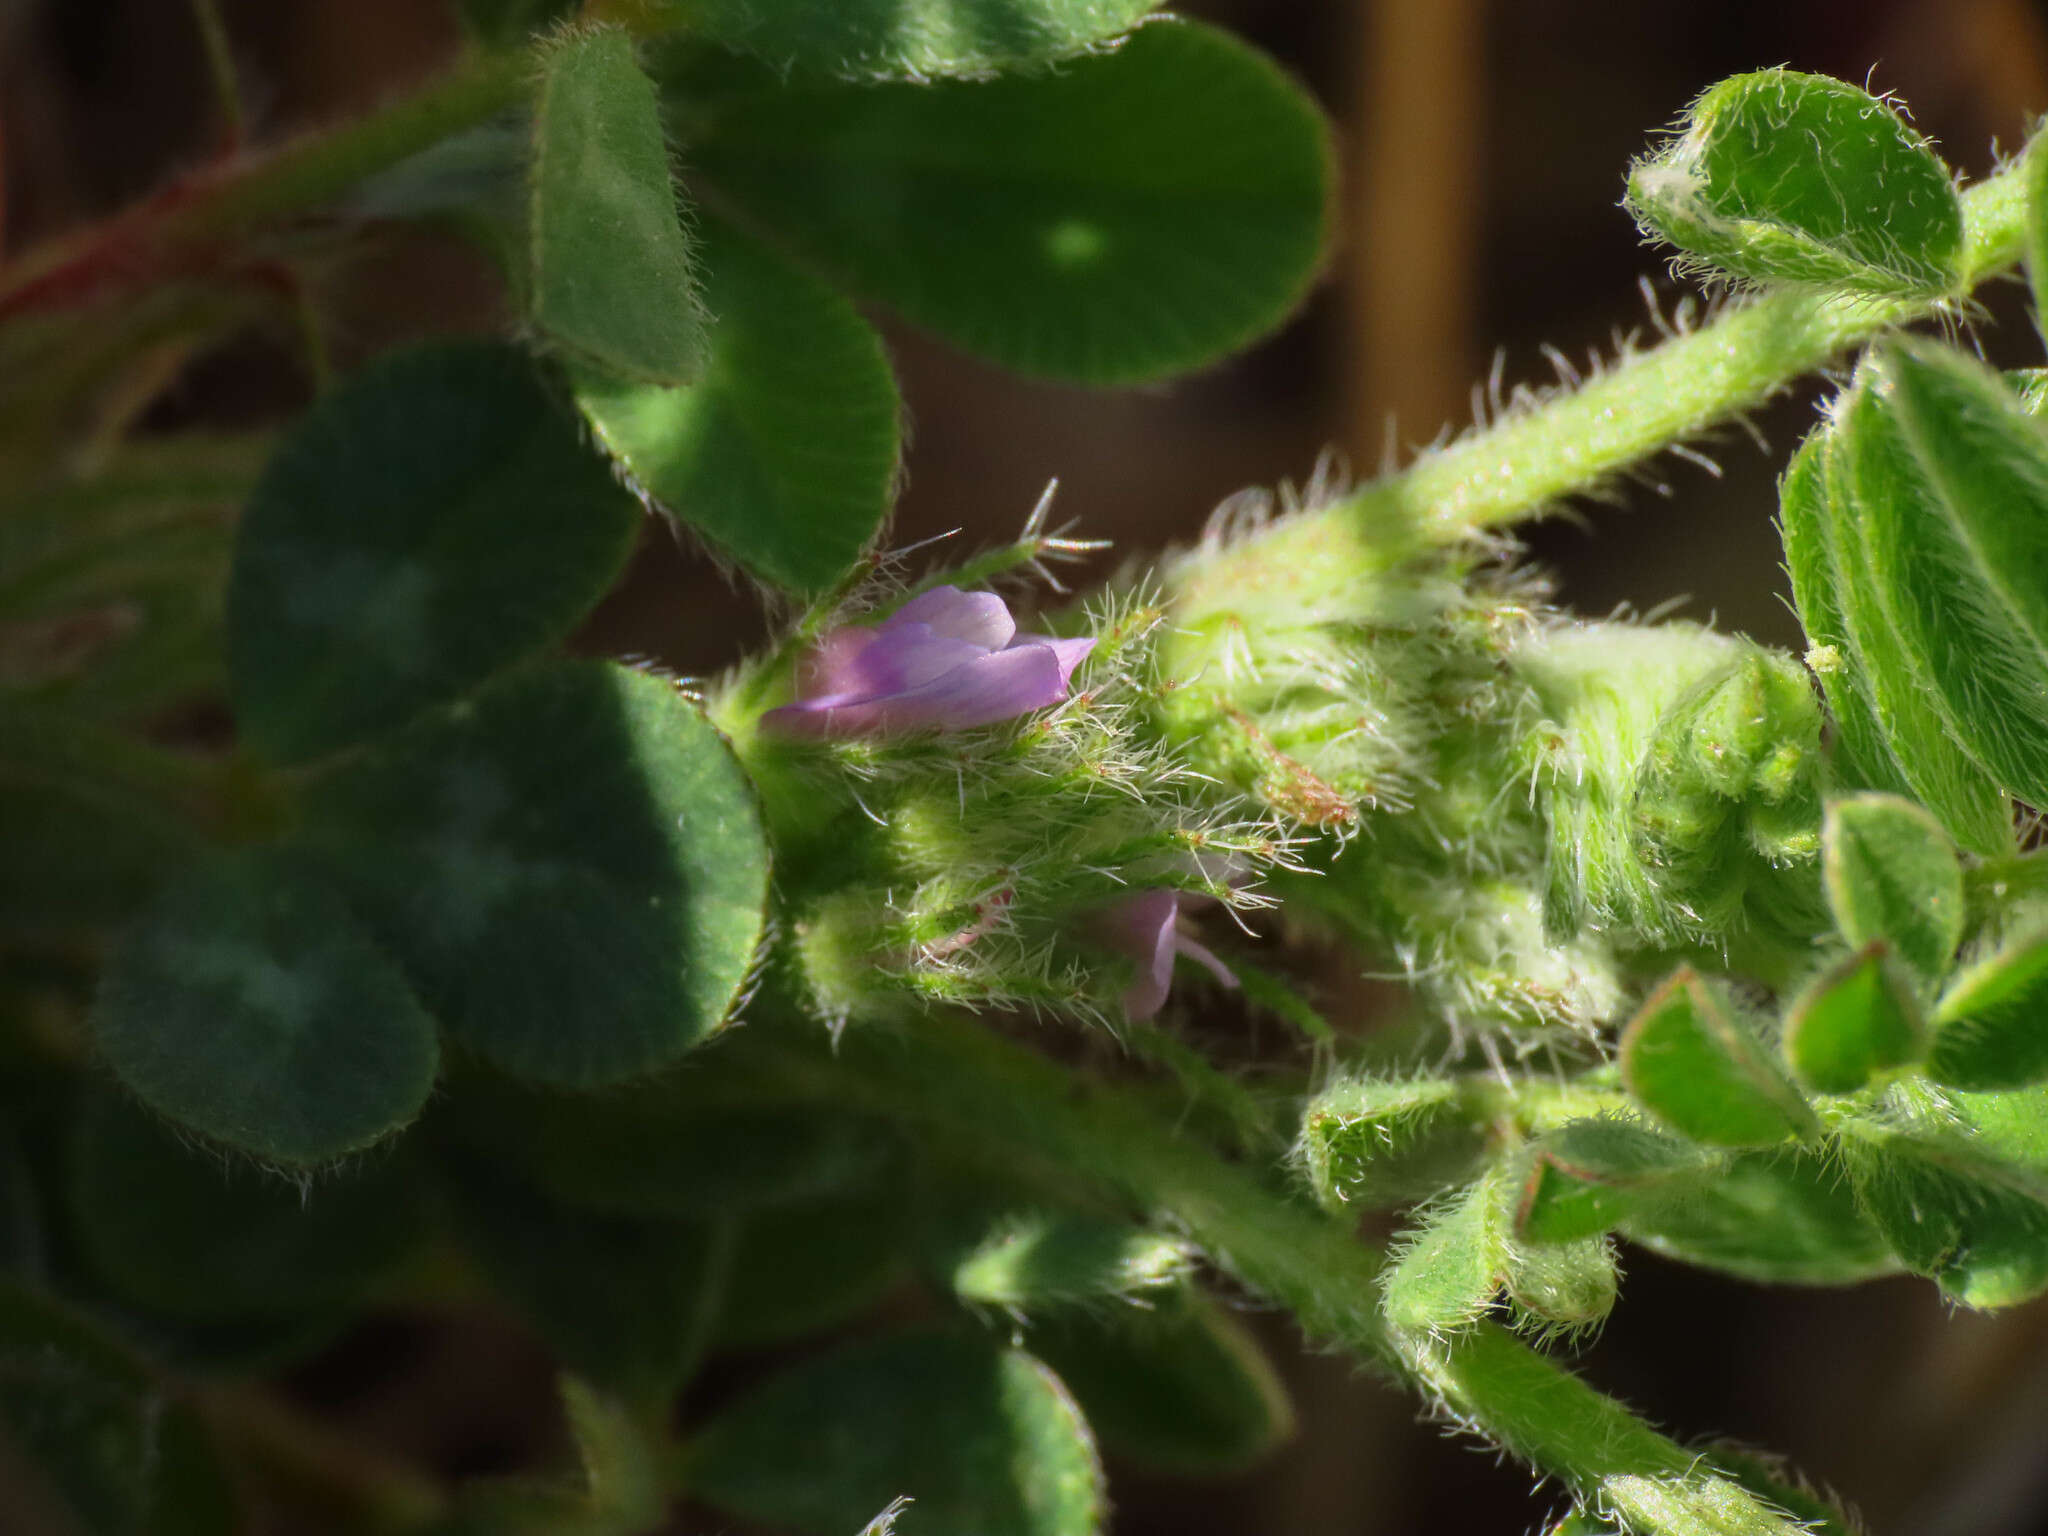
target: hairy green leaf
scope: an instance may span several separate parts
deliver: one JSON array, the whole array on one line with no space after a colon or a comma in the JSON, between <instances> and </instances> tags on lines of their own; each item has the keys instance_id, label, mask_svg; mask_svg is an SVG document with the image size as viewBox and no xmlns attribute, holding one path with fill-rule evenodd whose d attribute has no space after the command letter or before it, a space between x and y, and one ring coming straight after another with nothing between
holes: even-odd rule
<instances>
[{"instance_id":1,"label":"hairy green leaf","mask_svg":"<svg viewBox=\"0 0 2048 1536\"><path fill-rule=\"evenodd\" d=\"M1304 1112L1296 1153L1320 1202L1334 1211L1356 1202L1375 1207L1433 1194L1469 1175L1484 1147L1484 1115L1467 1109L1459 1083L1447 1078L1355 1079L1331 1085L1312 1100Z\"/></svg>"},{"instance_id":2,"label":"hairy green leaf","mask_svg":"<svg viewBox=\"0 0 2048 1536\"><path fill-rule=\"evenodd\" d=\"M1836 763L1853 784L1911 794L1912 788L1886 742L1863 669L1856 663L1843 606L1830 523L1826 461L1832 443L1826 427L1810 432L1780 481L1780 526L1797 614L1810 646L1805 659L1820 683L1839 734Z\"/></svg>"},{"instance_id":3,"label":"hairy green leaf","mask_svg":"<svg viewBox=\"0 0 2048 1536\"><path fill-rule=\"evenodd\" d=\"M100 981L92 1022L100 1050L118 1077L146 1103L182 1126L268 1161L314 1165L375 1142L414 1118L432 1087L440 1058L435 1026L395 966L355 919L339 894L295 857L259 850L212 856L169 883L111 954Z\"/></svg>"},{"instance_id":4,"label":"hairy green leaf","mask_svg":"<svg viewBox=\"0 0 2048 1536\"><path fill-rule=\"evenodd\" d=\"M1842 1094L1858 1091L1877 1074L1917 1061L1926 1049L1927 1033L1922 1011L1910 985L1894 971L1888 941L1879 938L1822 973L1796 999L1787 1016L1784 1049L1798 1081L1816 1092Z\"/></svg>"},{"instance_id":5,"label":"hairy green leaf","mask_svg":"<svg viewBox=\"0 0 2048 1536\"><path fill-rule=\"evenodd\" d=\"M596 1086L646 1073L678 1057L722 1025L746 980L762 930L768 858L749 784L718 732L664 680L588 661L528 668L325 777L309 800L309 839L404 965L449 1031L515 1075L567 1086Z\"/></svg>"},{"instance_id":6,"label":"hairy green leaf","mask_svg":"<svg viewBox=\"0 0 2048 1536\"><path fill-rule=\"evenodd\" d=\"M1619 1276L1613 1245L1605 1236L1590 1236L1567 1241L1527 1245L1513 1249L1505 1273L1505 1289L1521 1326L1537 1333L1569 1332L1596 1327L1611 1311L1618 1296Z\"/></svg>"},{"instance_id":7,"label":"hairy green leaf","mask_svg":"<svg viewBox=\"0 0 2048 1536\"><path fill-rule=\"evenodd\" d=\"M420 347L374 364L316 405L283 442L250 501L237 542L228 605L229 662L238 727L273 757L289 762L311 758L390 730L428 706L454 699L496 671L562 638L620 570L638 523L638 508L542 386L527 359L509 346L466 342Z\"/></svg>"},{"instance_id":8,"label":"hairy green leaf","mask_svg":"<svg viewBox=\"0 0 2048 1536\"><path fill-rule=\"evenodd\" d=\"M1543 1136L1532 1148L1515 1215L1516 1236L1536 1244L1571 1242L1602 1233L1617 1224L1647 1193L1701 1167L1706 1158L1699 1150L1631 1120L1611 1117L1572 1120Z\"/></svg>"},{"instance_id":9,"label":"hairy green leaf","mask_svg":"<svg viewBox=\"0 0 2048 1536\"><path fill-rule=\"evenodd\" d=\"M1630 1240L1674 1260L1766 1284L1842 1285L1898 1271L1888 1246L1859 1208L1843 1170L1801 1149L1741 1153L1714 1167L1661 1188L1631 1211L1621 1229Z\"/></svg>"},{"instance_id":10,"label":"hairy green leaf","mask_svg":"<svg viewBox=\"0 0 2048 1536\"><path fill-rule=\"evenodd\" d=\"M2048 796L2048 599L2031 590L2048 555L2048 436L2001 380L1980 364L1931 343L1899 338L1867 356L1838 431L1850 468L1871 576L1893 633L1885 639L1905 657L1957 739L2007 791L2038 803Z\"/></svg>"},{"instance_id":11,"label":"hairy green leaf","mask_svg":"<svg viewBox=\"0 0 2048 1536\"><path fill-rule=\"evenodd\" d=\"M1958 841L1975 852L1993 854L2009 850L2013 840L2011 811L2002 791L1978 761L1962 748L1925 686L1922 672L1899 642L1873 560L1868 529L1875 516L1867 501L1875 492L1868 463L1870 437L1861 436L1861 448L1853 452L1848 442L1860 434L1855 424L1881 411L1867 391L1855 391L1835 402L1824 463L1827 540L1848 648L1845 661L1852 681L1862 681L1891 756L1914 796L1932 810ZM1880 789L1885 775L1872 771Z\"/></svg>"},{"instance_id":12,"label":"hairy green leaf","mask_svg":"<svg viewBox=\"0 0 2048 1536\"><path fill-rule=\"evenodd\" d=\"M1146 382L1212 362L1275 326L1300 301L1322 255L1331 175L1325 129L1311 102L1267 60L1219 31L1191 22L1147 26L1116 52L1078 59L1055 74L974 82L782 91L725 107L690 149L694 177L809 261L963 348L1025 373L1097 386Z\"/></svg>"},{"instance_id":13,"label":"hairy green leaf","mask_svg":"<svg viewBox=\"0 0 2048 1536\"><path fill-rule=\"evenodd\" d=\"M1681 1133L1707 1145L1733 1147L1768 1146L1811 1134L1818 1127L1810 1107L1750 1030L1735 1017L1692 968L1682 967L1648 999L1622 1034L1621 1073L1631 1093L1654 1114Z\"/></svg>"},{"instance_id":14,"label":"hairy green leaf","mask_svg":"<svg viewBox=\"0 0 2048 1536\"><path fill-rule=\"evenodd\" d=\"M637 64L631 40L622 30L602 29L562 33L546 46L529 170L531 307L534 328L566 355L623 378L668 385L689 383L701 372L708 340L697 298L694 254L682 224L654 86Z\"/></svg>"},{"instance_id":15,"label":"hairy green leaf","mask_svg":"<svg viewBox=\"0 0 2048 1536\"><path fill-rule=\"evenodd\" d=\"M1934 1080L1960 1089L1981 1090L2021 1087L2048 1077L2048 932L2029 932L1961 970L1952 980L1935 1011L1935 1032L1926 1071Z\"/></svg>"},{"instance_id":16,"label":"hairy green leaf","mask_svg":"<svg viewBox=\"0 0 2048 1536\"><path fill-rule=\"evenodd\" d=\"M1712 87L1690 106L1682 131L1662 150L1636 164L1628 180L1628 205L1646 232L1662 237L1693 259L1749 281L1804 283L1879 295L1927 295L1945 292L1958 283L1963 231L1961 204L1948 167L1888 103L1844 81L1779 68L1731 77Z\"/></svg>"},{"instance_id":17,"label":"hairy green leaf","mask_svg":"<svg viewBox=\"0 0 2048 1536\"><path fill-rule=\"evenodd\" d=\"M1408 1235L1383 1279L1384 1311L1390 1323L1403 1331L1436 1335L1455 1332L1473 1325L1484 1315L1498 1289L1509 1258L1500 1186L1491 1172L1423 1214L1420 1225Z\"/></svg>"},{"instance_id":18,"label":"hairy green leaf","mask_svg":"<svg viewBox=\"0 0 2048 1536\"><path fill-rule=\"evenodd\" d=\"M2048 1288L2048 1180L2041 1172L2004 1161L1971 1144L1963 1134L1937 1127L1910 1131L1867 1130L1844 1141L1860 1199L1903 1263L1911 1270L1935 1279L1950 1296L1971 1307L1994 1308L2017 1304Z\"/></svg>"},{"instance_id":19,"label":"hairy green leaf","mask_svg":"<svg viewBox=\"0 0 2048 1536\"><path fill-rule=\"evenodd\" d=\"M1100 1528L1104 1515L1102 1476L1083 1418L1053 1372L1032 1356L972 1338L939 1333L911 1333L864 1341L788 1369L745 1396L714 1420L695 1445L689 1464L691 1489L718 1508L809 1536L846 1536L899 1496L915 1501L905 1529L920 1536L1086 1536Z\"/></svg>"},{"instance_id":20,"label":"hairy green leaf","mask_svg":"<svg viewBox=\"0 0 2048 1536\"><path fill-rule=\"evenodd\" d=\"M599 439L654 502L687 524L753 575L794 591L813 594L832 586L873 539L889 509L898 466L900 401L880 340L843 297L720 221L706 219L701 227L706 270L704 300L714 319L703 374L692 383L673 387L625 382L586 368L573 371L576 394Z\"/></svg>"},{"instance_id":21,"label":"hairy green leaf","mask_svg":"<svg viewBox=\"0 0 2048 1536\"><path fill-rule=\"evenodd\" d=\"M1937 979L1948 974L1965 917L1962 873L1955 849L1941 826L1927 812L1901 797L1866 793L1834 801L1828 807L1824 830L1823 872L1828 898L1840 931L1854 945L1886 942L1922 979Z\"/></svg>"}]
</instances>

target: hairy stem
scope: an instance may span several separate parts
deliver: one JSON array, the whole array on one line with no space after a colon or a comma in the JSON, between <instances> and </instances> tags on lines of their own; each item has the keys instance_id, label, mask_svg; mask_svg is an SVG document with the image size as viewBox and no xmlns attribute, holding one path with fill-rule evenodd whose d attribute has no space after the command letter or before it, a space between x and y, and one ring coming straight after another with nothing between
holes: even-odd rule
<instances>
[{"instance_id":1,"label":"hairy stem","mask_svg":"<svg viewBox=\"0 0 2048 1536\"><path fill-rule=\"evenodd\" d=\"M1933 300L1849 299L1790 289L1732 304L1702 326L1624 359L1578 388L1422 456L1414 464L1316 512L1281 521L1216 565L1208 580L1232 584L1316 562L1343 572L1384 565L1399 547L1445 543L1540 514L1635 463L1764 403L1793 380L1890 327L1957 309L1969 290L2016 263L2022 253L2025 189L2017 162L1964 192L1965 240L1961 278L1954 296Z\"/></svg>"},{"instance_id":2,"label":"hairy stem","mask_svg":"<svg viewBox=\"0 0 2048 1536\"><path fill-rule=\"evenodd\" d=\"M1568 1486L1578 1498L1636 1531L1667 1536L1793 1536L1799 1528L1629 1412L1492 1324L1445 1343L1406 1339L1389 1330L1378 1308L1378 1279L1385 1257L1314 1211L1154 1120L1104 1082L1068 1070L970 1023L933 1016L908 1037L851 1030L833 1055L755 1036L747 1048L766 1046L777 1077L840 1104L856 1101L967 1151L1072 1183L1081 1181L1182 1226L1217 1264L1250 1288L1294 1313L1309 1338L1347 1351L1419 1387L1450 1416Z\"/></svg>"}]
</instances>

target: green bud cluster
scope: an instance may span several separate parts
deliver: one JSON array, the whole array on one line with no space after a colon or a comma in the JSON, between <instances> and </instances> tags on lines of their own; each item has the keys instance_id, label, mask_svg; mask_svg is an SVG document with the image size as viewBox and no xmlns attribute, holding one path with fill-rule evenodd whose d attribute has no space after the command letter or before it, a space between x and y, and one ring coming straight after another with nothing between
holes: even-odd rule
<instances>
[{"instance_id":1,"label":"green bud cluster","mask_svg":"<svg viewBox=\"0 0 2048 1536\"><path fill-rule=\"evenodd\" d=\"M1570 624L1545 607L1542 587L1495 548L1422 549L1391 510L1375 521L1368 495L1363 536L1290 562L1261 561L1246 542L1268 522L1266 501L1228 503L1203 541L1165 570L1174 626L1160 646L1159 730L1198 769L1313 834L1312 874L1277 882L1289 920L1363 943L1411 979L1458 1039L1506 1030L1521 1053L1564 1031L1588 1033L1613 1017L1629 990L1628 957L1696 946L1728 953L1775 977L1824 925L1818 894L1821 707L1791 658L1693 625ZM1320 474L1306 493L1283 500L1289 518L1310 516L1330 489Z\"/></svg>"},{"instance_id":2,"label":"green bud cluster","mask_svg":"<svg viewBox=\"0 0 2048 1536\"><path fill-rule=\"evenodd\" d=\"M1818 895L1821 712L1804 672L1787 656L1694 626L1602 623L1552 628L1532 637L1515 655L1516 670L1531 684L1542 711L1521 742L1522 761L1544 809L1550 847L1544 915L1552 933L1564 937L1593 927L1621 948L1725 947L1735 939L1796 953L1824 926Z\"/></svg>"}]
</instances>

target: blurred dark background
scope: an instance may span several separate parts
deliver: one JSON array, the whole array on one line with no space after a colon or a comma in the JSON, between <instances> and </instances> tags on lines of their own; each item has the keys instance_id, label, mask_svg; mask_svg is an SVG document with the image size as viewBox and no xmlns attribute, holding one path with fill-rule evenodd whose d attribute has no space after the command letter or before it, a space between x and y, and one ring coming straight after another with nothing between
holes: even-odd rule
<instances>
[{"instance_id":1,"label":"blurred dark background","mask_svg":"<svg viewBox=\"0 0 2048 1536\"><path fill-rule=\"evenodd\" d=\"M1777 64L1840 75L1897 93L1961 171L1981 176L2048 106L2048 6L2025 0L1203 0L1180 8L1238 29L1300 74L1332 112L1344 167L1339 235L1324 282L1293 326L1233 364L1162 389L1106 396L1018 381L896 325L888 329L913 428L895 543L961 529L960 550L1012 534L1050 476L1061 479L1060 512L1129 553L1191 535L1213 503L1242 486L1300 477L1333 445L1362 471L1471 417L1469 389L1501 355L1506 382L1552 378L1546 346L1577 364L1649 320L1637 279L1649 276L1667 309L1679 293L1617 205L1625 165L1701 88L1730 73ZM1584 1368L1683 1438L1725 1434L1775 1451L1855 1499L1878 1534L1996 1536L2048 1531L2048 1305L1993 1318L1947 1315L1931 1285L1900 1280L1832 1293L1771 1292L1692 1274L1631 1251L1623 1303ZM117 206L217 149L221 134L186 0L0 0L0 163L8 250ZM1531 1531L1557 1503L1515 1470L1414 1423L1414 1404L1330 1358L1302 1356L1282 1321L1261 1319L1295 1389L1302 1429L1257 1475L1215 1486L1157 1483L1116 1468L1117 1532L1270 1532L1312 1536ZM1533 530L1531 553L1558 573L1562 600L1587 614L1667 603L1782 644L1795 642L1772 525L1774 477L1813 414L1811 386L1757 415L1769 456L1738 432L1709 449L1720 474L1674 458L1652 466L1620 499ZM445 1470L502 1470L543 1454L558 1435L545 1359L502 1327L421 1317L377 1323L294 1375L290 1390L376 1445ZM357 111L435 70L459 43L447 0L222 0L259 139ZM337 364L346 368L405 333L495 324L497 293L488 267L448 240L404 236L323 280ZM730 661L767 623L755 602L657 529L583 643L704 673ZM290 338L256 334L188 364L145 424L253 426L287 418L308 396ZM2017 284L1987 294L1986 350L2006 364L2040 361Z\"/></svg>"}]
</instances>

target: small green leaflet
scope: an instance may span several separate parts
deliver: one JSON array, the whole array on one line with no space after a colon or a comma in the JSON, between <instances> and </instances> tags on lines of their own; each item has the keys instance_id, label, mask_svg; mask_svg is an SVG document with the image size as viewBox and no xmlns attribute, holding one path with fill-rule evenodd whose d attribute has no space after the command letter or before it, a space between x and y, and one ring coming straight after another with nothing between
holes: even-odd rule
<instances>
[{"instance_id":1,"label":"small green leaflet","mask_svg":"<svg viewBox=\"0 0 2048 1536\"><path fill-rule=\"evenodd\" d=\"M656 384L687 384L701 372L706 346L690 240L682 226L654 86L638 66L630 37L615 28L566 32L545 46L529 173L530 296L533 323L542 338L568 356L620 377Z\"/></svg>"},{"instance_id":2,"label":"small green leaflet","mask_svg":"<svg viewBox=\"0 0 2048 1536\"><path fill-rule=\"evenodd\" d=\"M1948 170L1926 141L1886 102L1844 81L1775 68L1723 80L1691 104L1683 130L1667 147L1637 163L1629 175L1627 204L1645 230L1670 242L1689 258L1751 282L1812 284L1882 296L1944 293L1958 282L1963 235L1962 207Z\"/></svg>"}]
</instances>

